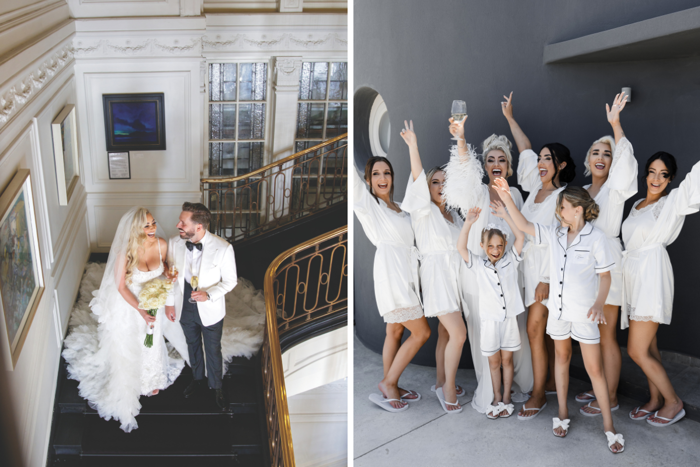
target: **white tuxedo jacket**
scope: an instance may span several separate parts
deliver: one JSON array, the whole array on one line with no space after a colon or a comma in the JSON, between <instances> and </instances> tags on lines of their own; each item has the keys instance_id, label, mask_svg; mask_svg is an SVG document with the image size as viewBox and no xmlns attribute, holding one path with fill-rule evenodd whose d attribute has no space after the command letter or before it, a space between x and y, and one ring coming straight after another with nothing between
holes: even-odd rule
<instances>
[{"instance_id":1,"label":"white tuxedo jacket","mask_svg":"<svg viewBox=\"0 0 700 467\"><path fill-rule=\"evenodd\" d=\"M237 274L234 254L232 246L226 241L208 231L199 243L203 244L200 272L199 270L198 290L208 292L210 300L196 303L202 324L208 326L215 324L225 317L226 312L225 307L225 294L231 291L237 283ZM178 321L182 312L185 277L186 241L178 236L169 239L168 256L168 264L176 267L179 273L177 282L179 286L173 288L174 292L168 299L167 305L175 306Z\"/></svg>"}]
</instances>

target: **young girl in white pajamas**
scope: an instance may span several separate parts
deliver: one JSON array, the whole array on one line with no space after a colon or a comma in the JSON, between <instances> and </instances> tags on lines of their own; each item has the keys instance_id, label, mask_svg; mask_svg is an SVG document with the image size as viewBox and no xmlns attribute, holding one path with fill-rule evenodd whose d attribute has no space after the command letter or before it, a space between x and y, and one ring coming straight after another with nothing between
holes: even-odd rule
<instances>
[{"instance_id":1,"label":"young girl in white pajamas","mask_svg":"<svg viewBox=\"0 0 700 467\"><path fill-rule=\"evenodd\" d=\"M600 209L585 189L578 187L568 187L558 194L556 212L561 224L549 225L529 222L516 208L509 193L509 188L506 180L498 179L495 184L500 188L499 192L516 225L526 233L533 236L535 244L549 244L549 276L551 280L550 297L548 303L549 315L547 325L547 332L555 342L555 377L559 407L559 417L553 419L553 434L558 437L566 437L569 427L567 399L571 353L571 337L579 342L585 366L597 395L610 452L617 453L624 451L624 440L622 434L616 434L613 424L601 353L598 323L605 323L603 307L610 288L610 273L615 264L606 235L589 223L597 218Z\"/></svg>"},{"instance_id":2,"label":"young girl in white pajamas","mask_svg":"<svg viewBox=\"0 0 700 467\"><path fill-rule=\"evenodd\" d=\"M546 394L555 392L554 369L554 344L546 333L546 327L548 315L547 300L551 296L549 270L549 245L534 245L534 238L526 237L530 245L523 257L522 265L525 290L524 304L528 309L527 330L532 357L534 384L531 399L523 406L518 414L519 420L532 420L546 407ZM529 222L550 225L556 223L555 210L557 195L575 178L575 165L566 146L558 143L545 144L538 154L534 152L530 141L513 117L512 92L501 104L503 113L508 122L514 139L520 153L518 167L518 182L529 195L520 211Z\"/></svg>"},{"instance_id":3,"label":"young girl in white pajamas","mask_svg":"<svg viewBox=\"0 0 700 467\"><path fill-rule=\"evenodd\" d=\"M481 160L477 160L476 156L464 141L464 132L466 117L461 121L450 120L449 132L459 140L447 165L443 192L448 205L458 207L465 214L471 207L479 207L483 213L472 227L479 232L488 224L496 224L505 234L511 245L514 237L512 230L505 221L492 213L489 206L492 201L501 201L492 185L495 179L501 177L507 178L513 175L513 166L511 152L511 143L505 135L492 135L483 141ZM490 375L488 359L480 355L480 321L478 307L478 287L471 287L468 282L465 286L466 299L469 303L470 314L467 318L469 325L469 340L478 384L471 404L473 408L481 413L487 413L494 397ZM529 398L527 393L533 389L532 360L527 332L527 312L517 316L522 345L521 349L513 354L514 380L521 392L513 394L513 402L523 402ZM522 196L516 187L511 189L513 199L519 209L523 206ZM473 235L468 246L473 251L480 251L479 235ZM522 268L518 268L521 288L523 283ZM484 171L489 181L483 184Z\"/></svg>"},{"instance_id":4,"label":"young girl in white pajamas","mask_svg":"<svg viewBox=\"0 0 700 467\"><path fill-rule=\"evenodd\" d=\"M393 201L394 175L392 166L386 158L372 156L366 164L364 181L355 168L351 170L353 178L354 202L353 208L369 240L377 247L373 271L375 295L379 312L386 323L386 336L383 351L384 377L378 386L382 394L370 394L370 400L387 411L397 412L409 409L406 402L420 399L419 393L398 388L399 378L407 365L430 336L430 329L424 316L419 298L418 257L410 216L400 208L400 204ZM402 345L401 340L405 328L412 333Z\"/></svg>"},{"instance_id":5,"label":"young girl in white pajamas","mask_svg":"<svg viewBox=\"0 0 700 467\"><path fill-rule=\"evenodd\" d=\"M604 232L608 240L616 264L611 273L611 286L604 307L606 324L599 324L601 335L601 346L610 402L612 412L619 408L617 394L621 365L621 355L617 337L617 325L620 306L622 305L622 246L619 237L625 202L637 192L638 165L633 153L632 145L625 136L620 123L620 114L626 105L627 97L623 94L617 94L611 107L606 104L607 118L613 129L614 137L604 136L593 143L586 156L585 163L586 170L585 175L591 175L592 183L584 187L593 198L600 209L599 217L590 223ZM588 390L576 396L577 402L588 402L579 410L583 415L590 416L601 415L593 390Z\"/></svg>"},{"instance_id":6,"label":"young girl in white pajamas","mask_svg":"<svg viewBox=\"0 0 700 467\"><path fill-rule=\"evenodd\" d=\"M467 331L461 312L469 314L462 302L460 275L462 262L456 247L462 221L456 212L448 210L442 198L442 187L444 179L444 173L438 166L425 175L418 149L417 140L411 120L410 126L407 121L401 135L409 148L411 164L411 173L402 206L403 210L410 213L417 245L421 255L420 275L425 317L439 318L439 336L436 351L437 380L435 390L440 404L447 413L453 414L463 411L456 397L466 394L464 390L456 385L455 379Z\"/></svg>"},{"instance_id":7,"label":"young girl in white pajamas","mask_svg":"<svg viewBox=\"0 0 700 467\"><path fill-rule=\"evenodd\" d=\"M480 246L486 256L477 255L467 247L471 228L480 216L481 209L476 207L469 210L464 223L457 247L467 266L475 272L479 289L480 337L481 353L488 358L493 389L494 399L487 409L486 416L490 419L510 417L514 410L510 392L514 376L513 353L521 348L521 340L516 317L525 311L518 281L518 264L522 261L521 256L525 238L523 233L516 227L502 203L495 201L490 204L493 214L507 222L515 238L512 248L508 248L507 236L498 225L489 224L481 231ZM501 366L503 370L503 393L501 393Z\"/></svg>"},{"instance_id":8,"label":"young girl in white pajamas","mask_svg":"<svg viewBox=\"0 0 700 467\"><path fill-rule=\"evenodd\" d=\"M645 420L654 427L670 426L685 416L683 403L676 393L661 362L656 336L660 324L671 324L674 289L673 272L669 256L666 249L679 235L687 215L695 213L700 209L700 163L696 163L678 187L667 194L667 187L676 175L677 165L673 156L663 151L650 156L645 168L647 191L646 198L637 202L622 226L622 236L626 250L623 268L624 291L623 298L622 328L629 326L628 351L631 358L641 367L648 379L651 397L647 403L634 409L629 415L633 420Z\"/></svg>"}]
</instances>

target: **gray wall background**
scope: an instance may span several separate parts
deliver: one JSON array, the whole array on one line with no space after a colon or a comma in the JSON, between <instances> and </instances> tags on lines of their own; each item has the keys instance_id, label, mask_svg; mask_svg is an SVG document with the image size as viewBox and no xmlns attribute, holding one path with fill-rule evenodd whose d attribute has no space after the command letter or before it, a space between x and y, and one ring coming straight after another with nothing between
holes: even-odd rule
<instances>
[{"instance_id":1,"label":"gray wall background","mask_svg":"<svg viewBox=\"0 0 700 467\"><path fill-rule=\"evenodd\" d=\"M543 46L700 5L698 0L566 0L479 1L473 0L354 0L354 91L367 86L379 92L386 102L393 130L389 155L396 172L396 200L402 200L410 169L407 149L399 134L404 119L413 119L425 167L447 162L450 137L447 129L452 99L466 100L469 114L465 132L467 141L477 145L492 133L512 135L500 109L501 95L514 91L514 115L537 151L545 143L556 141L567 145L578 167L574 185L584 185L583 158L592 141L611 132L605 113L605 106L623 86L632 86L633 102L624 109L621 119L624 131L633 144L641 173L648 156L661 149L676 156L680 172L670 188L676 187L700 156L697 140L700 126L700 55L679 59L597 63L542 65ZM659 347L700 357L699 263L700 215L688 217L679 239L668 248L675 274L675 300L672 324L658 329ZM375 250L355 217L354 274L355 323L358 337L372 349L380 353L384 338L384 324L377 311L373 291L372 264ZM435 334L413 362L434 365ZM640 179L639 193L627 204L625 218L634 200L644 197L647 185ZM462 361L464 367L472 366L467 344ZM357 166L363 167L368 154L356 153ZM627 331L619 331L620 345L626 345ZM438 320L430 319L434 330Z\"/></svg>"}]
</instances>

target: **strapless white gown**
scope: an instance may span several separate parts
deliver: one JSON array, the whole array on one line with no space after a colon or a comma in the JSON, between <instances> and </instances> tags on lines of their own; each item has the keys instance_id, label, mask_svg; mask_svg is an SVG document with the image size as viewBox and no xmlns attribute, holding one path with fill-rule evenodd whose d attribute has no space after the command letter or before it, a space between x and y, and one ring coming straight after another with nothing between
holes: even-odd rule
<instances>
[{"instance_id":1,"label":"strapless white gown","mask_svg":"<svg viewBox=\"0 0 700 467\"><path fill-rule=\"evenodd\" d=\"M94 309L101 306L98 299L99 291L95 291L90 306L94 312L93 317L99 320L96 332L93 325L85 324L75 327L65 341L64 357L68 363L69 378L80 381L79 388L80 394L103 418L120 420L123 431L129 432L138 427L135 417L140 411L139 397L168 387L177 379L184 365L184 360L176 351L169 352L163 334L163 327L167 319L163 307L157 311L153 332L153 346L149 348L144 345L148 325L138 312L121 297L107 310ZM144 272L135 269L128 289L137 297L144 285L163 274L164 268L162 262L156 270Z\"/></svg>"}]
</instances>

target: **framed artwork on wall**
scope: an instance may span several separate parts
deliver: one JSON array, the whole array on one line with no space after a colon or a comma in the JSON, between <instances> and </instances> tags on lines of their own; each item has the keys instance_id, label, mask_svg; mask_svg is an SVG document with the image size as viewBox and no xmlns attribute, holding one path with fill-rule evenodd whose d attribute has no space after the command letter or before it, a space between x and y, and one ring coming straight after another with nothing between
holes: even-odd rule
<instances>
[{"instance_id":1,"label":"framed artwork on wall","mask_svg":"<svg viewBox=\"0 0 700 467\"><path fill-rule=\"evenodd\" d=\"M106 137L106 151L137 151L166 150L164 111L164 93L151 93L149 94L103 94L103 103Z\"/></svg>"},{"instance_id":2,"label":"framed artwork on wall","mask_svg":"<svg viewBox=\"0 0 700 467\"><path fill-rule=\"evenodd\" d=\"M77 132L76 113L74 105L70 104L65 106L52 123L52 132L53 146L58 192L59 204L64 206L68 204L73 191L79 180L79 166Z\"/></svg>"},{"instance_id":3,"label":"framed artwork on wall","mask_svg":"<svg viewBox=\"0 0 700 467\"><path fill-rule=\"evenodd\" d=\"M37 227L32 194L30 171L26 169L20 169L0 197L0 311L2 315L0 322L0 330L7 338L12 363L11 368L15 367L44 290L44 281L39 248Z\"/></svg>"}]
</instances>

